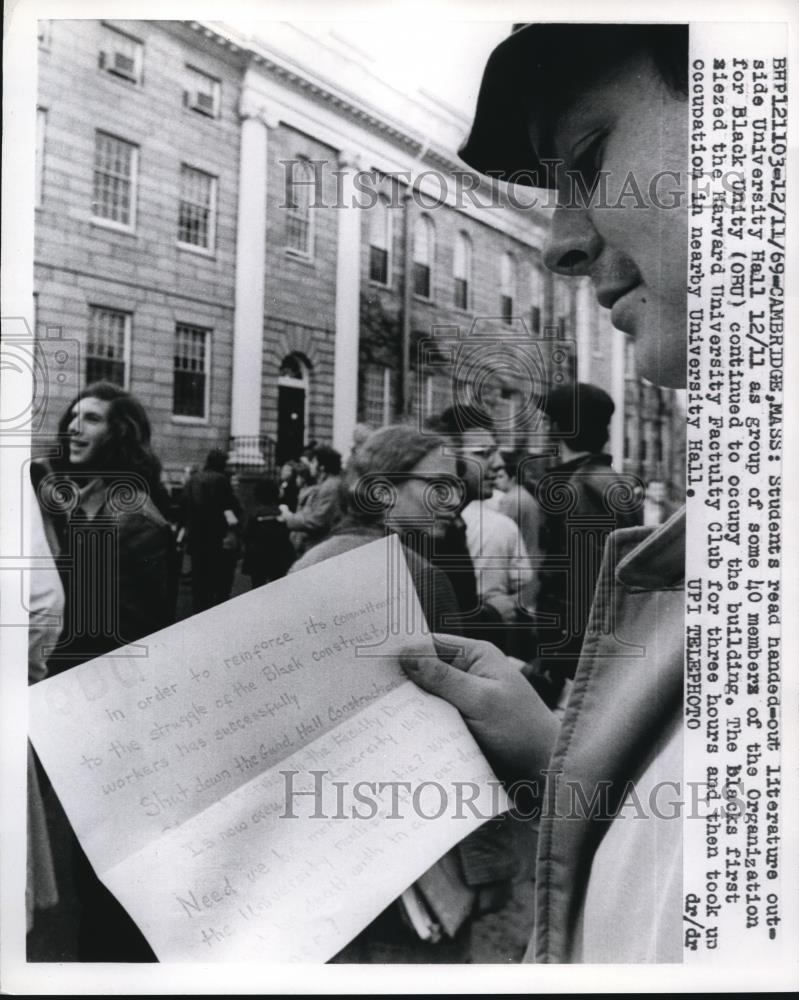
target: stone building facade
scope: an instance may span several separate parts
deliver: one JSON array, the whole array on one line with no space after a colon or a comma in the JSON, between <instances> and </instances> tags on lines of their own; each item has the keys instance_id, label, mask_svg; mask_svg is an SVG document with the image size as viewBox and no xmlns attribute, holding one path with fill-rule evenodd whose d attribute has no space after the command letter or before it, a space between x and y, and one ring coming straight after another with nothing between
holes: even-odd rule
<instances>
[{"instance_id":1,"label":"stone building facade","mask_svg":"<svg viewBox=\"0 0 799 1000\"><path fill-rule=\"evenodd\" d=\"M169 476L176 479L213 446L229 447L238 467L272 468L311 440L328 441L347 454L356 422L382 424L401 417L423 419L456 399L476 399L492 409L506 444L535 446L535 424L528 398L551 384L577 377L606 387L618 404L609 450L641 467L641 445L660 457L659 476L682 483L681 457L656 442L657 434L681 433L673 394L636 391L623 336L613 330L585 282L553 278L540 261L547 216L539 208L508 205L507 192L487 186L463 168L455 152L469 124L464 115L423 93L407 95L389 86L360 53L335 36L318 37L291 25L274 24L266 36L245 35L233 27L183 21L40 21L34 319L39 336L58 329L81 346L70 376L50 387L52 428L73 393L97 376L121 382L144 401L153 422L156 447Z\"/></svg>"}]
</instances>

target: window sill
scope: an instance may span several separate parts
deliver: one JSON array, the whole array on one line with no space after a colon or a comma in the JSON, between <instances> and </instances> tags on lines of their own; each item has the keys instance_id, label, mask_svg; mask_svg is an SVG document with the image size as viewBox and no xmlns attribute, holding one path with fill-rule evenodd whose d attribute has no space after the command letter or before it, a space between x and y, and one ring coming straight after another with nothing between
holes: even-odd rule
<instances>
[{"instance_id":1,"label":"window sill","mask_svg":"<svg viewBox=\"0 0 799 1000\"><path fill-rule=\"evenodd\" d=\"M369 285L387 290L391 290L393 286L389 283L384 283L371 278L368 278Z\"/></svg>"},{"instance_id":2,"label":"window sill","mask_svg":"<svg viewBox=\"0 0 799 1000\"><path fill-rule=\"evenodd\" d=\"M316 267L316 261L313 255L309 253L305 253L289 247L285 247L284 249L286 257L311 267Z\"/></svg>"},{"instance_id":3,"label":"window sill","mask_svg":"<svg viewBox=\"0 0 799 1000\"><path fill-rule=\"evenodd\" d=\"M128 87L143 91L143 85L141 75L136 79L128 77L121 73L114 72L113 70L102 67L98 67L98 71L103 78L108 78L118 82Z\"/></svg>"},{"instance_id":4,"label":"window sill","mask_svg":"<svg viewBox=\"0 0 799 1000\"><path fill-rule=\"evenodd\" d=\"M176 424L186 425L205 426L209 425L209 417L196 417L172 414L171 417L172 422Z\"/></svg>"},{"instance_id":5,"label":"window sill","mask_svg":"<svg viewBox=\"0 0 799 1000\"><path fill-rule=\"evenodd\" d=\"M432 297L428 297L417 294L419 293L414 293L413 296L414 301L430 306L435 307L436 303Z\"/></svg>"},{"instance_id":6,"label":"window sill","mask_svg":"<svg viewBox=\"0 0 799 1000\"><path fill-rule=\"evenodd\" d=\"M216 260L216 253L215 249L208 249L198 246L177 241L176 245L178 249L204 258L210 260Z\"/></svg>"},{"instance_id":7,"label":"window sill","mask_svg":"<svg viewBox=\"0 0 799 1000\"><path fill-rule=\"evenodd\" d=\"M91 222L92 226L112 231L119 234L128 236L137 237L135 226L128 226L100 217L91 216Z\"/></svg>"},{"instance_id":8,"label":"window sill","mask_svg":"<svg viewBox=\"0 0 799 1000\"><path fill-rule=\"evenodd\" d=\"M218 110L213 114L194 108L192 108L184 104L183 109L185 115L195 120L199 118L208 122L217 122L221 120L221 114Z\"/></svg>"}]
</instances>

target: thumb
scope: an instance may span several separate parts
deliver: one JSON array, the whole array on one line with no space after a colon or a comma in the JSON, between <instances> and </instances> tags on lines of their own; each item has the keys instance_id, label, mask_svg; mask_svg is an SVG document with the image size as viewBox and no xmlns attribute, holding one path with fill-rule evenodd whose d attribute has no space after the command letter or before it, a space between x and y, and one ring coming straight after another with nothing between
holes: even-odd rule
<instances>
[{"instance_id":1,"label":"thumb","mask_svg":"<svg viewBox=\"0 0 799 1000\"><path fill-rule=\"evenodd\" d=\"M411 654L403 654L400 658L400 665L408 677L422 689L440 697L450 703L465 715L470 716L479 692L474 689L480 684L480 679L451 666L439 659L429 656L418 656Z\"/></svg>"}]
</instances>

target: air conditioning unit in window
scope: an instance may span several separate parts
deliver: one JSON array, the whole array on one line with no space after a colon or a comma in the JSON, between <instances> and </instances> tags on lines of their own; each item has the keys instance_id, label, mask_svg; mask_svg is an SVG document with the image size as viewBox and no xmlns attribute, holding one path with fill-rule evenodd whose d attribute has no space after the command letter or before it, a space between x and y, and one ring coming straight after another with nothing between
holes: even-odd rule
<instances>
[{"instance_id":1,"label":"air conditioning unit in window","mask_svg":"<svg viewBox=\"0 0 799 1000\"><path fill-rule=\"evenodd\" d=\"M216 113L214 95L200 90L186 93L186 103L191 109L214 118Z\"/></svg>"},{"instance_id":2,"label":"air conditioning unit in window","mask_svg":"<svg viewBox=\"0 0 799 1000\"><path fill-rule=\"evenodd\" d=\"M114 51L110 53L100 52L100 67L111 73L129 80L135 82L137 81L136 68L136 63L134 58L118 51Z\"/></svg>"}]
</instances>

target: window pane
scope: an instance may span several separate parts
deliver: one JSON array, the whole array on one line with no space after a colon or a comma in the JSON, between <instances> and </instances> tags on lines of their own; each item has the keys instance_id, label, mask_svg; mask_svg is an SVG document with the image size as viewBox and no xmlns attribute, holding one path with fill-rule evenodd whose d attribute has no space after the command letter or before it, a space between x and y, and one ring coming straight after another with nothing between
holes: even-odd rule
<instances>
[{"instance_id":1,"label":"window pane","mask_svg":"<svg viewBox=\"0 0 799 1000\"><path fill-rule=\"evenodd\" d=\"M455 280L455 306L460 309L464 310L468 309L468 283L463 279L457 278Z\"/></svg>"},{"instance_id":2,"label":"window pane","mask_svg":"<svg viewBox=\"0 0 799 1000\"><path fill-rule=\"evenodd\" d=\"M432 221L426 217L422 217L417 220L414 233L413 256L414 262L431 266L433 261L434 232Z\"/></svg>"},{"instance_id":3,"label":"window pane","mask_svg":"<svg viewBox=\"0 0 799 1000\"><path fill-rule=\"evenodd\" d=\"M182 164L181 169L181 189L179 207L178 238L180 242L208 249L212 248L214 186L215 178L201 171Z\"/></svg>"},{"instance_id":4,"label":"window pane","mask_svg":"<svg viewBox=\"0 0 799 1000\"><path fill-rule=\"evenodd\" d=\"M370 210L370 246L388 251L389 227L388 206L384 198L380 197L377 202Z\"/></svg>"},{"instance_id":5,"label":"window pane","mask_svg":"<svg viewBox=\"0 0 799 1000\"><path fill-rule=\"evenodd\" d=\"M362 412L364 421L374 426L382 426L388 423L393 419L394 411L394 374L391 369L383 365L370 364L364 368Z\"/></svg>"},{"instance_id":6,"label":"window pane","mask_svg":"<svg viewBox=\"0 0 799 1000\"><path fill-rule=\"evenodd\" d=\"M132 193L135 148L132 144L97 131L95 145L93 211L95 216L126 225L131 224Z\"/></svg>"},{"instance_id":7,"label":"window pane","mask_svg":"<svg viewBox=\"0 0 799 1000\"><path fill-rule=\"evenodd\" d=\"M315 174L313 166L309 161L302 159L291 164L286 179L286 193L287 215L286 219L287 237L287 247L303 254L311 254L311 218L310 214L312 201L315 191Z\"/></svg>"},{"instance_id":8,"label":"window pane","mask_svg":"<svg viewBox=\"0 0 799 1000\"><path fill-rule=\"evenodd\" d=\"M141 76L143 46L141 42L106 25L104 29L102 60L101 64L106 71L138 83Z\"/></svg>"},{"instance_id":9,"label":"window pane","mask_svg":"<svg viewBox=\"0 0 799 1000\"><path fill-rule=\"evenodd\" d=\"M125 354L127 325L129 321L129 314L119 311L92 306L90 310L86 349L86 381L107 380L124 387L126 372L126 359Z\"/></svg>"},{"instance_id":10,"label":"window pane","mask_svg":"<svg viewBox=\"0 0 799 1000\"><path fill-rule=\"evenodd\" d=\"M507 295L501 295L501 315L504 322L511 323L513 316L513 299Z\"/></svg>"},{"instance_id":11,"label":"window pane","mask_svg":"<svg viewBox=\"0 0 799 1000\"><path fill-rule=\"evenodd\" d=\"M471 243L467 235L461 232L458 235L455 246L454 261L454 275L456 279L460 279L469 282L471 275Z\"/></svg>"},{"instance_id":12,"label":"window pane","mask_svg":"<svg viewBox=\"0 0 799 1000\"><path fill-rule=\"evenodd\" d=\"M501 260L501 291L503 295L513 297L515 293L515 273L514 275L515 266L514 261L511 255L506 253Z\"/></svg>"},{"instance_id":13,"label":"window pane","mask_svg":"<svg viewBox=\"0 0 799 1000\"><path fill-rule=\"evenodd\" d=\"M210 331L202 328L178 323L175 334L173 396L173 414L183 416L206 417L207 347Z\"/></svg>"},{"instance_id":14,"label":"window pane","mask_svg":"<svg viewBox=\"0 0 799 1000\"><path fill-rule=\"evenodd\" d=\"M430 270L429 266L419 263L413 263L413 270L414 293L421 297L430 298Z\"/></svg>"},{"instance_id":15,"label":"window pane","mask_svg":"<svg viewBox=\"0 0 799 1000\"><path fill-rule=\"evenodd\" d=\"M386 250L371 245L370 250L370 280L384 284L388 284L388 254Z\"/></svg>"},{"instance_id":16,"label":"window pane","mask_svg":"<svg viewBox=\"0 0 799 1000\"><path fill-rule=\"evenodd\" d=\"M186 75L186 83L185 100L187 105L193 110L211 117L218 117L219 109L220 85L218 80L188 65L185 69Z\"/></svg>"}]
</instances>

